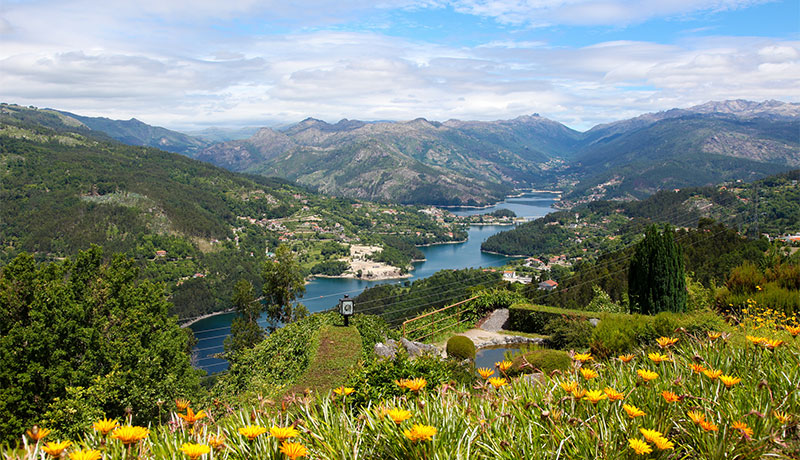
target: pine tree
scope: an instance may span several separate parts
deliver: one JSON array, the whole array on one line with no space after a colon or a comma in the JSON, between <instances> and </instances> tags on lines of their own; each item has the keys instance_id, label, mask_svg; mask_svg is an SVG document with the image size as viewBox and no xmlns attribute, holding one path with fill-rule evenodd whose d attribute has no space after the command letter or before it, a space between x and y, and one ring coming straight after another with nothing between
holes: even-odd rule
<instances>
[{"instance_id":1,"label":"pine tree","mask_svg":"<svg viewBox=\"0 0 800 460\"><path fill-rule=\"evenodd\" d=\"M670 226L666 225L661 230L654 224L647 231L644 239L636 246L629 268L629 284L628 288L630 303L632 311L647 314L655 314L662 311L684 312L686 308L686 290L683 257L681 249L674 239L674 232Z\"/></svg>"}]
</instances>

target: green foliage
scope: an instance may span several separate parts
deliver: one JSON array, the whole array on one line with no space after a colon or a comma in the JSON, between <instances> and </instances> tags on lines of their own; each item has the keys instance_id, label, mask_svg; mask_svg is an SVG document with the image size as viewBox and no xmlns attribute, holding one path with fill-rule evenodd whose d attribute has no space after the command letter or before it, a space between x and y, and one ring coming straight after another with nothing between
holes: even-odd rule
<instances>
[{"instance_id":1,"label":"green foliage","mask_svg":"<svg viewBox=\"0 0 800 460\"><path fill-rule=\"evenodd\" d=\"M301 269L288 245L280 245L275 251L275 256L265 262L262 274L264 283L262 293L267 305L267 317L271 324L271 329L275 329L279 323L290 323L293 318L293 302L298 296L302 296L305 291L305 284Z\"/></svg>"},{"instance_id":2,"label":"green foliage","mask_svg":"<svg viewBox=\"0 0 800 460\"><path fill-rule=\"evenodd\" d=\"M680 248L675 242L673 232L669 226L665 226L661 231L654 225L649 228L644 239L636 247L630 263L628 278L628 288L631 310L649 314L653 314L663 311L683 312L686 308L686 289L683 257Z\"/></svg>"},{"instance_id":3,"label":"green foliage","mask_svg":"<svg viewBox=\"0 0 800 460\"><path fill-rule=\"evenodd\" d=\"M569 368L572 361L569 355L566 351L540 348L523 347L519 352L512 354L511 358L512 364L511 373L524 373L541 372L547 374L555 370L565 370Z\"/></svg>"},{"instance_id":4,"label":"green foliage","mask_svg":"<svg viewBox=\"0 0 800 460\"><path fill-rule=\"evenodd\" d=\"M766 279L757 267L751 261L745 261L743 264L733 269L730 274L726 283L728 290L734 294L751 293L756 291L756 286L765 285Z\"/></svg>"},{"instance_id":5,"label":"green foliage","mask_svg":"<svg viewBox=\"0 0 800 460\"><path fill-rule=\"evenodd\" d=\"M5 440L18 439L19 433L34 423L44 424L43 416L48 410L53 423L68 423L49 427L68 432L100 412L112 417L122 417L126 406L135 407L134 421L146 424L157 416L157 399L170 400L178 396L196 395L199 390L199 378L189 361L189 335L169 315L170 305L165 299L163 287L148 281L136 282L137 272L133 261L117 255L108 263L103 263L103 253L97 246L62 262L36 264L31 255L21 254L0 271L0 311L4 319L0 327L0 410L4 415L0 420L0 437ZM75 414L72 420L64 414ZM116 393L106 390L111 386Z\"/></svg>"},{"instance_id":6,"label":"green foliage","mask_svg":"<svg viewBox=\"0 0 800 460\"><path fill-rule=\"evenodd\" d=\"M362 354L362 341L356 326L345 327L330 325L323 326L318 330L310 344L311 352L310 364L306 370L286 392L287 395L304 393L308 389L324 395L334 388L345 383L350 370L356 366Z\"/></svg>"},{"instance_id":7,"label":"green foliage","mask_svg":"<svg viewBox=\"0 0 800 460\"><path fill-rule=\"evenodd\" d=\"M593 318L599 317L599 315L584 311L578 310L571 310L545 306L528 304L515 304L509 308L509 322L511 330L529 333L544 334L549 323L560 318L565 315L580 318L586 320Z\"/></svg>"},{"instance_id":8,"label":"green foliage","mask_svg":"<svg viewBox=\"0 0 800 460\"><path fill-rule=\"evenodd\" d=\"M592 288L594 292L594 297L590 303L586 307L587 312L588 311L618 313L627 313L626 308L614 302L610 297L603 289L596 285L593 285Z\"/></svg>"},{"instance_id":9,"label":"green foliage","mask_svg":"<svg viewBox=\"0 0 800 460\"><path fill-rule=\"evenodd\" d=\"M329 260L318 263L311 268L311 273L316 275L335 276L341 275L344 272L349 268L349 264L347 262L338 260Z\"/></svg>"},{"instance_id":10,"label":"green foliage","mask_svg":"<svg viewBox=\"0 0 800 460\"><path fill-rule=\"evenodd\" d=\"M461 361L466 359L475 360L476 350L475 345L469 337L458 335L452 337L447 341L446 348L446 352L448 357Z\"/></svg>"},{"instance_id":11,"label":"green foliage","mask_svg":"<svg viewBox=\"0 0 800 460\"><path fill-rule=\"evenodd\" d=\"M585 317L579 316L574 316L564 315L549 321L545 327L544 332L549 335L548 343L551 347L564 350L582 350L589 347L594 327Z\"/></svg>"}]
</instances>

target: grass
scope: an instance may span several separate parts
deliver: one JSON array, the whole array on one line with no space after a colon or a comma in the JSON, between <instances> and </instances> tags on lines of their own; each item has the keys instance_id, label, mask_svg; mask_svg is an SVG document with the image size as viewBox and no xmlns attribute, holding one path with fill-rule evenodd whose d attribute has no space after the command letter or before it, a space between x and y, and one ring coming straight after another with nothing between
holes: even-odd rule
<instances>
[{"instance_id":1,"label":"grass","mask_svg":"<svg viewBox=\"0 0 800 460\"><path fill-rule=\"evenodd\" d=\"M306 389L310 389L317 393L324 394L341 385L345 382L348 371L356 365L361 355L362 341L357 328L353 326L346 327L327 325L319 329L311 344L312 350L312 358L310 364L306 370L286 392L286 394L303 393Z\"/></svg>"},{"instance_id":2,"label":"grass","mask_svg":"<svg viewBox=\"0 0 800 460\"><path fill-rule=\"evenodd\" d=\"M551 336L541 334L533 333L529 333L516 331L506 330L499 330L498 333L506 335L515 336L519 336L528 338L543 339L547 340Z\"/></svg>"}]
</instances>

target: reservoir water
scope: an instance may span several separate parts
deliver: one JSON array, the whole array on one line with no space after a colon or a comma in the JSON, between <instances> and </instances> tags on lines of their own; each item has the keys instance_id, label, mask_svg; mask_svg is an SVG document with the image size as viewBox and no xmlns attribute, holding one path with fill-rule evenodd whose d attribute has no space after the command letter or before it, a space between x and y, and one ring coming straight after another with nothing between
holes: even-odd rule
<instances>
[{"instance_id":1,"label":"reservoir water","mask_svg":"<svg viewBox=\"0 0 800 460\"><path fill-rule=\"evenodd\" d=\"M300 301L312 312L319 312L336 306L339 299L346 294L354 297L368 287L379 284L404 282L427 277L442 269L456 269L473 267L503 266L509 258L499 255L480 252L481 243L493 234L510 229L511 226L483 225L470 227L468 240L463 243L434 245L420 248L425 255L426 261L415 263L411 278L400 280L366 281L350 279L328 278L315 279L306 285L306 292ZM210 356L223 351L223 342L230 330L233 313L226 313L205 318L190 326L198 341L193 353L195 365L211 373L219 372L227 369L227 361ZM520 217L531 219L543 216L552 211L552 204L557 196L553 193L529 192L517 197L510 198L489 208L479 209L453 208L448 210L458 215L467 215L488 213L498 209L510 209Z\"/></svg>"}]
</instances>

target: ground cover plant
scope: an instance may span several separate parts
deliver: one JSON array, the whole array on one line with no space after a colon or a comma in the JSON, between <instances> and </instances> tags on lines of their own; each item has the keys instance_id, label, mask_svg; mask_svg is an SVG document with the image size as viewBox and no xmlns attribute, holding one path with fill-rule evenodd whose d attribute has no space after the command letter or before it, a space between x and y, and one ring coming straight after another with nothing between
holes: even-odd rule
<instances>
[{"instance_id":1,"label":"ground cover plant","mask_svg":"<svg viewBox=\"0 0 800 460\"><path fill-rule=\"evenodd\" d=\"M753 303L731 332L690 332L680 329L643 345L632 353L604 359L587 352L572 353L569 369L542 376L538 381L506 375L512 363L497 362L496 369L479 369L480 375L470 384L420 378L404 358L400 360L407 375L396 375L391 396L363 398L372 392L370 379L351 380L352 387L340 387L329 393L300 395L279 402L263 399L239 410L211 403L194 408L180 400L166 423L137 429L99 421L68 443L41 427L21 435L21 448L2 451L6 458L34 459L57 458L63 450L70 458L141 459L389 459L652 458L796 458L800 453L800 390L800 326Z\"/></svg>"}]
</instances>

